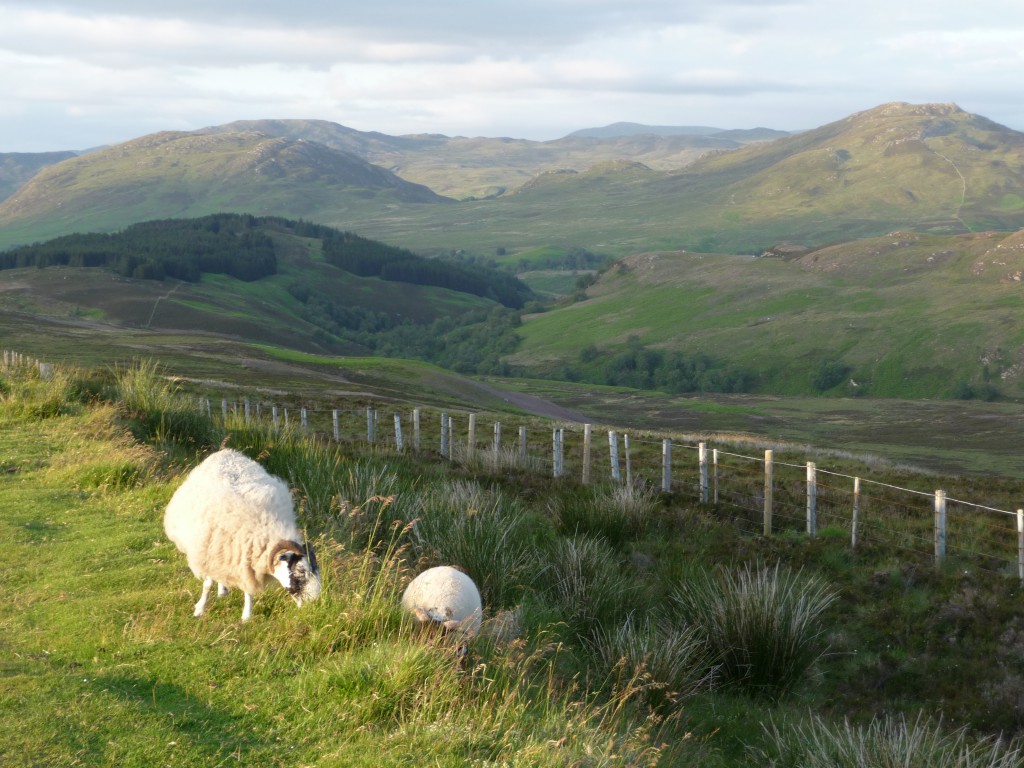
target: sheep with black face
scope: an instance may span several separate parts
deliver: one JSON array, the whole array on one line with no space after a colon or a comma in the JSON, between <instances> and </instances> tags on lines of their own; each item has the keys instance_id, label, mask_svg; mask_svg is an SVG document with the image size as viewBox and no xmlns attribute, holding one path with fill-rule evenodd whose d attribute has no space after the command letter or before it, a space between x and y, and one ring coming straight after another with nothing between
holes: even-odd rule
<instances>
[{"instance_id":1,"label":"sheep with black face","mask_svg":"<svg viewBox=\"0 0 1024 768\"><path fill-rule=\"evenodd\" d=\"M315 600L321 592L320 574L312 546L304 539L297 526L293 500L286 484L240 452L226 449L214 453L193 469L172 497L165 512L164 525L168 537L186 556L190 569L203 583L202 594L194 609L194 616L204 615L214 581L218 582L218 595L226 594L229 588L239 588L245 595L242 622L252 617L253 596L264 588L271 578L276 579L300 607L304 601Z\"/></svg>"}]
</instances>

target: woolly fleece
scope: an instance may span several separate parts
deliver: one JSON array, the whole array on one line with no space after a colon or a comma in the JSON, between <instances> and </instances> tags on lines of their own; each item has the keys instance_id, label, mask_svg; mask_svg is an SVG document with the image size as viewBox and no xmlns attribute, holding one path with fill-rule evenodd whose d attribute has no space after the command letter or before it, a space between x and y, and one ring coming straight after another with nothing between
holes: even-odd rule
<instances>
[{"instance_id":1,"label":"woolly fleece","mask_svg":"<svg viewBox=\"0 0 1024 768\"><path fill-rule=\"evenodd\" d=\"M425 571L412 580L404 592L402 599L403 608L413 614L421 621L431 620L440 623L448 629L459 629L471 637L478 632L482 621L482 609L479 591L469 576L451 566L438 566Z\"/></svg>"},{"instance_id":2,"label":"woolly fleece","mask_svg":"<svg viewBox=\"0 0 1024 768\"><path fill-rule=\"evenodd\" d=\"M225 449L211 455L193 470L171 498L165 514L164 525L167 535L186 556L191 571L199 579L211 578L223 585L239 589L250 595L261 591L268 580L273 579L272 555L281 541L303 542L303 538L297 527L293 501L287 485L280 479L271 475L260 465L237 451Z\"/></svg>"}]
</instances>

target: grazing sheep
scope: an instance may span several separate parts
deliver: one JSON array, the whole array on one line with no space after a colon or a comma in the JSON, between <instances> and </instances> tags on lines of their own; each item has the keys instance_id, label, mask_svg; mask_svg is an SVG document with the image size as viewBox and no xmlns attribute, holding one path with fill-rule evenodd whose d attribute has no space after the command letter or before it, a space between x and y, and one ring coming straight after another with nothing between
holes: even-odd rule
<instances>
[{"instance_id":1,"label":"grazing sheep","mask_svg":"<svg viewBox=\"0 0 1024 768\"><path fill-rule=\"evenodd\" d=\"M475 635L480 628L482 620L481 598L478 589L470 577L455 567L439 566L427 570L417 576L407 587L401 601L404 609L411 613L421 622L434 621L448 631L456 631L467 639Z\"/></svg>"},{"instance_id":2,"label":"grazing sheep","mask_svg":"<svg viewBox=\"0 0 1024 768\"><path fill-rule=\"evenodd\" d=\"M253 595L262 590L272 576L291 594L297 604L318 598L321 590L319 571L312 547L298 531L291 493L282 480L267 473L263 467L237 451L226 449L214 453L193 469L171 498L164 517L164 526L168 537L186 556L190 569L203 583L202 596L195 605L194 616L204 614L214 580L218 581L218 596L226 594L228 587L240 588L245 594L242 622L251 618Z\"/></svg>"}]
</instances>

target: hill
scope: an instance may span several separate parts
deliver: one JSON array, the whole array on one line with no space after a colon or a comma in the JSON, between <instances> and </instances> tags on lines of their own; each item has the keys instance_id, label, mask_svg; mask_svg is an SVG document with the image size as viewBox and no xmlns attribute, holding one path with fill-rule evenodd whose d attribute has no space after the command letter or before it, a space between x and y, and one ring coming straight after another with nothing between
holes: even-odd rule
<instances>
[{"instance_id":1,"label":"hill","mask_svg":"<svg viewBox=\"0 0 1024 768\"><path fill-rule=\"evenodd\" d=\"M655 252L627 257L605 272L578 303L527 318L519 332L524 342L508 362L536 374L553 374L578 380L672 391L723 390L800 394L823 392L853 396L893 396L906 398L1024 396L1024 354L1017 317L1024 306L1021 277L1024 272L1024 231L950 236L894 232L883 237L762 258L681 252Z\"/></svg>"},{"instance_id":2,"label":"hill","mask_svg":"<svg viewBox=\"0 0 1024 768\"><path fill-rule=\"evenodd\" d=\"M372 205L378 209L390 203L431 204L449 202L428 189L406 181L355 156L311 142L270 137L257 133L198 135L176 132L157 133L47 167L0 205L0 225L5 243L29 242L71 232L110 231L135 222L161 218L198 216L220 211L300 215L315 219L334 218L349 208Z\"/></svg>"},{"instance_id":3,"label":"hill","mask_svg":"<svg viewBox=\"0 0 1024 768\"><path fill-rule=\"evenodd\" d=\"M753 139L744 132L725 132L717 136L706 135L702 129L684 130L678 133L622 131L599 135L570 135L559 140L539 142L524 139L427 135L390 136L375 132L363 132L325 121L307 120L252 120L205 128L198 133L242 132L255 131L271 136L313 141L354 154L373 164L386 168L407 180L427 186L440 194L461 199L494 197L516 189L538 174L557 169L583 171L596 164L620 159L637 161L660 170L678 169L692 162L709 150L734 149Z\"/></svg>"},{"instance_id":4,"label":"hill","mask_svg":"<svg viewBox=\"0 0 1024 768\"><path fill-rule=\"evenodd\" d=\"M0 201L8 197L45 167L77 156L77 152L69 151L58 151L56 152L30 153L0 153Z\"/></svg>"}]
</instances>

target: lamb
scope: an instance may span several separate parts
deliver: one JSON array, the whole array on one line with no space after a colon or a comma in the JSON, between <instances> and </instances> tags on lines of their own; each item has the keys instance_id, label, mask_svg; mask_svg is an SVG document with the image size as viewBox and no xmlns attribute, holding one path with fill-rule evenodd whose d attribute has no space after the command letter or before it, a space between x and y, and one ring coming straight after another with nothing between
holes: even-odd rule
<instances>
[{"instance_id":1,"label":"lamb","mask_svg":"<svg viewBox=\"0 0 1024 768\"><path fill-rule=\"evenodd\" d=\"M288 591L298 605L317 598L321 590L319 569L312 546L304 538L297 527L293 501L287 485L240 452L225 448L211 455L193 469L173 495L165 512L164 525L167 536L186 556L190 569L203 583L202 594L194 609L194 616L204 615L214 580L218 581L218 596L226 594L229 587L240 588L245 594L242 622L251 619L254 595L273 577Z\"/></svg>"},{"instance_id":2,"label":"lamb","mask_svg":"<svg viewBox=\"0 0 1024 768\"><path fill-rule=\"evenodd\" d=\"M438 566L424 571L411 581L404 593L401 602L404 609L412 614L421 622L435 622L448 631L456 631L463 639L469 639L479 631L482 620L481 598L477 587L469 576L452 566Z\"/></svg>"}]
</instances>

